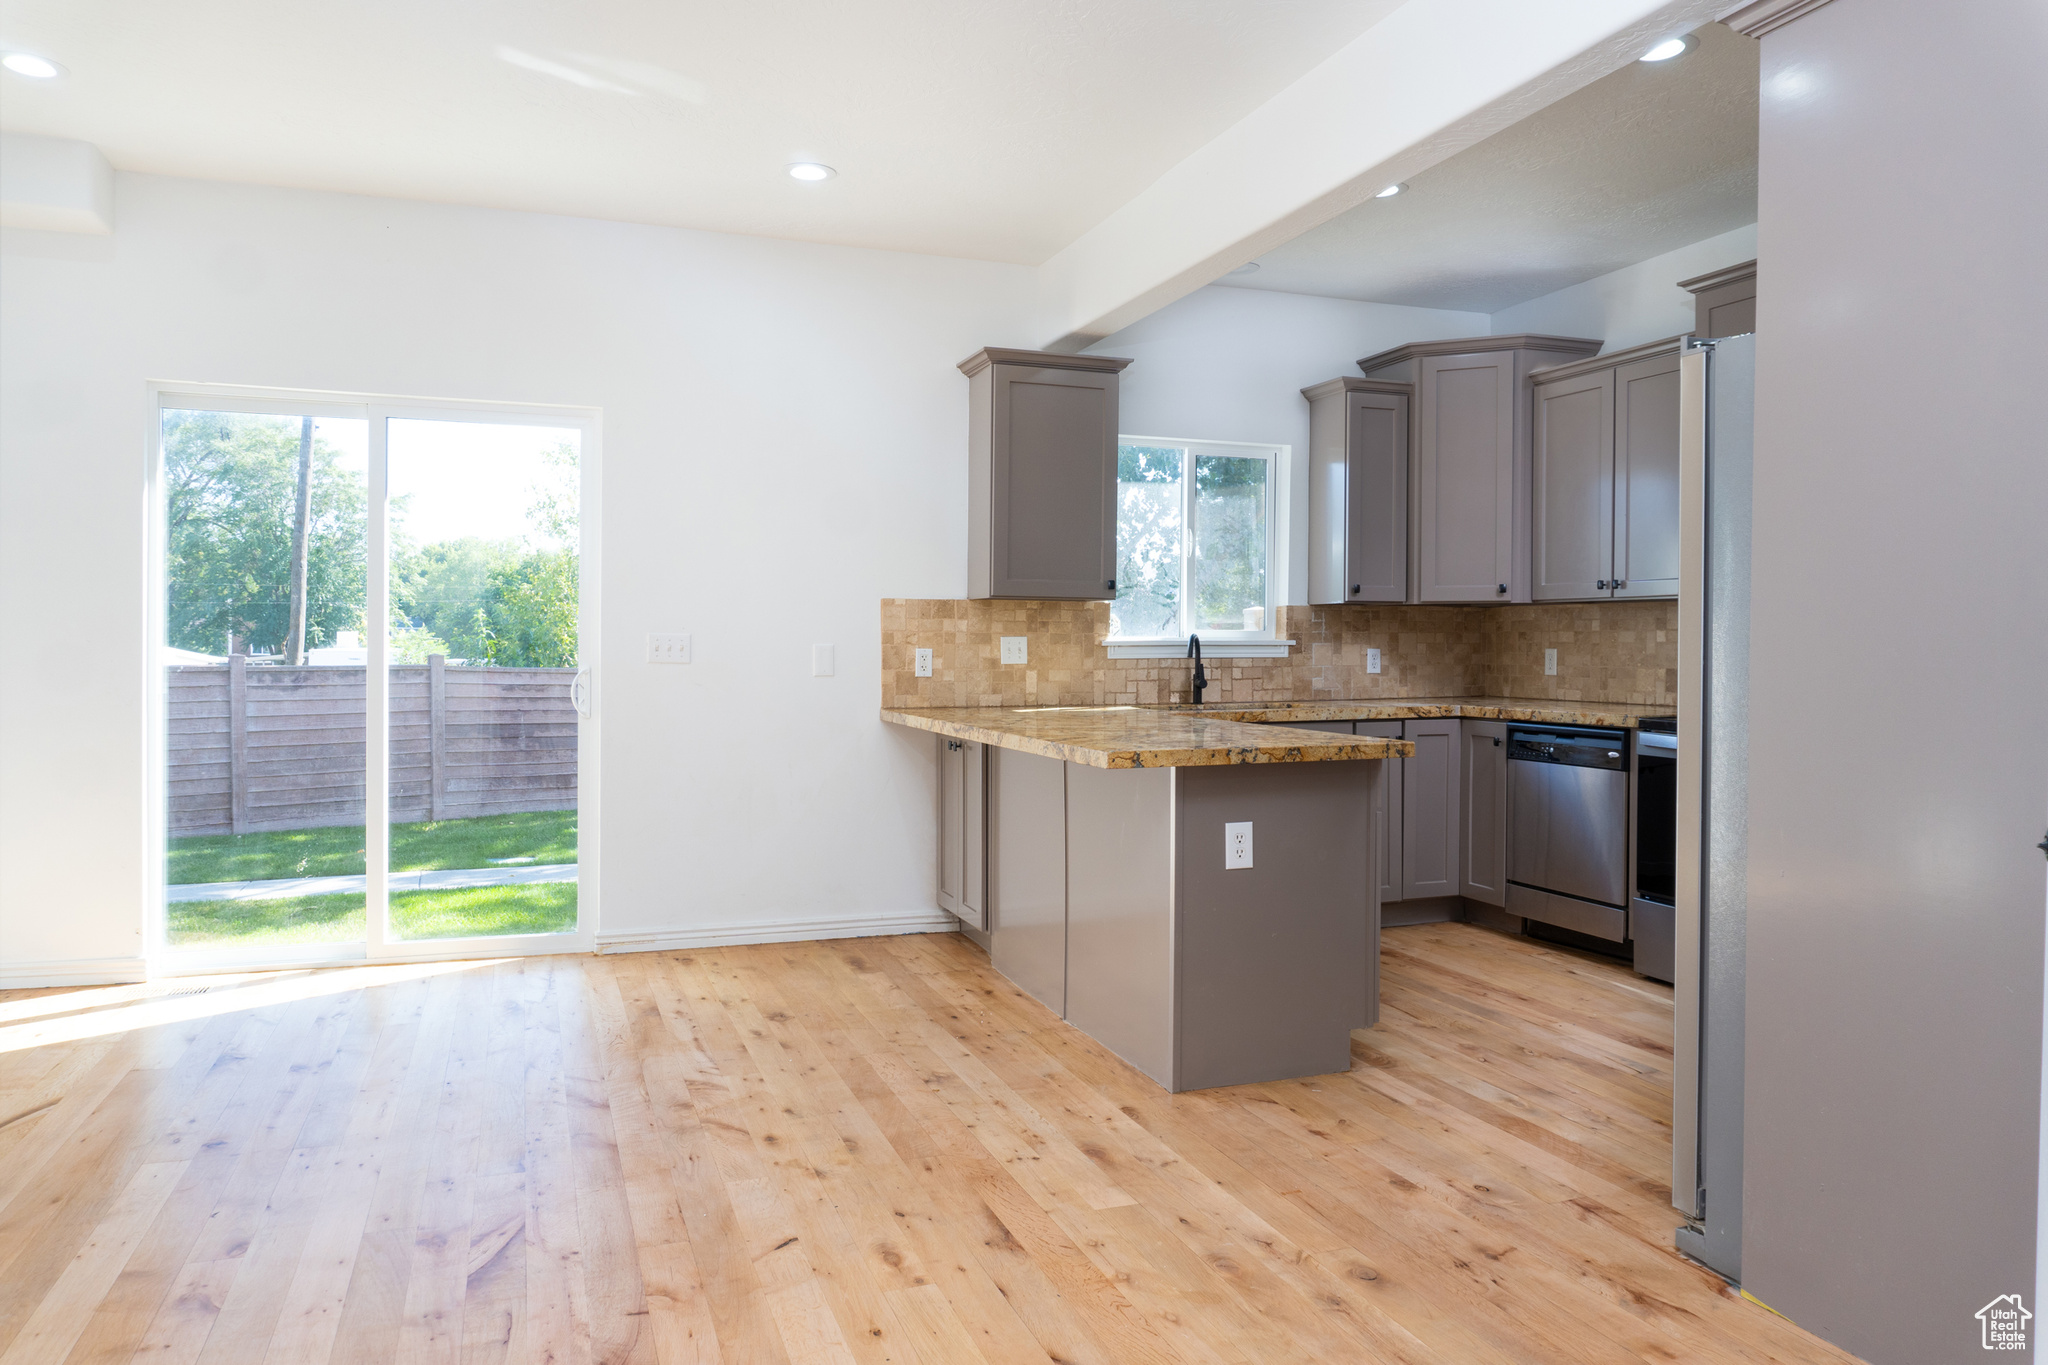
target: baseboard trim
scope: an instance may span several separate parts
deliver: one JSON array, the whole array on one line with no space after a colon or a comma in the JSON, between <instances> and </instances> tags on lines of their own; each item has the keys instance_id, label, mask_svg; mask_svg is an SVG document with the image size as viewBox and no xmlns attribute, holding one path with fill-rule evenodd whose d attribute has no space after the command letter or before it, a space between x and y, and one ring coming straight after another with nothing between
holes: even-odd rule
<instances>
[{"instance_id":1,"label":"baseboard trim","mask_svg":"<svg viewBox=\"0 0 2048 1365\"><path fill-rule=\"evenodd\" d=\"M136 956L23 962L0 964L0 989L9 990L139 983L147 980L149 975L146 958Z\"/></svg>"},{"instance_id":2,"label":"baseboard trim","mask_svg":"<svg viewBox=\"0 0 2048 1365\"><path fill-rule=\"evenodd\" d=\"M645 931L599 932L595 951L606 953L654 951L952 931L960 924L952 915L935 909L924 912L910 912L849 918L826 918L745 922L687 928Z\"/></svg>"}]
</instances>

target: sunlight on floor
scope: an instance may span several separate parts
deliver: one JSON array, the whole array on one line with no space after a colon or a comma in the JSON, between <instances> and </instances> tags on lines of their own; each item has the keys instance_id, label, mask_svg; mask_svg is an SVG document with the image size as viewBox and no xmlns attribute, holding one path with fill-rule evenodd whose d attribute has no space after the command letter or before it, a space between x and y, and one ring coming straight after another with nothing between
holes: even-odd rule
<instances>
[{"instance_id":1,"label":"sunlight on floor","mask_svg":"<svg viewBox=\"0 0 2048 1365\"><path fill-rule=\"evenodd\" d=\"M0 1053L94 1037L439 975L495 966L510 959L477 959L422 963L384 964L294 972L184 978L142 986L98 988L38 997L0 1007L12 1012L31 1006L31 1013L46 1016L69 1011L86 1011L0 1028ZM131 992L151 992L148 998L135 999Z\"/></svg>"}]
</instances>

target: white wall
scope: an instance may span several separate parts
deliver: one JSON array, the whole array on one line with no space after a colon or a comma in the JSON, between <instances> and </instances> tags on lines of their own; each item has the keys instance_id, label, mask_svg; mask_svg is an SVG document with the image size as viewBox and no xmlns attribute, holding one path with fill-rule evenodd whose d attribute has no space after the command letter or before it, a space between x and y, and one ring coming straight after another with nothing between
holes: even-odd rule
<instances>
[{"instance_id":1,"label":"white wall","mask_svg":"<svg viewBox=\"0 0 2048 1365\"><path fill-rule=\"evenodd\" d=\"M1029 274L1024 268L509 212L120 175L112 238L7 233L0 339L0 581L13 656L0 677L0 958L8 976L132 957L140 950L142 890L158 870L144 843L143 457L149 378L597 406L604 411L604 640L597 662L605 719L603 933L726 927L759 938L787 920L853 924L929 917L935 843L930 742L877 721L880 597L965 595L966 384L953 365L982 344L1024 344ZM648 630L691 631L696 662L662 669L641 662ZM838 645L837 677L809 676L810 644Z\"/></svg>"},{"instance_id":2,"label":"white wall","mask_svg":"<svg viewBox=\"0 0 2048 1365\"><path fill-rule=\"evenodd\" d=\"M1355 360L1405 342L1488 335L1487 315L1252 290L1206 286L1089 348L1090 353L1131 357L1136 362L1122 373L1120 423L1127 434L1285 445L1292 449L1283 507L1282 543L1289 547L1288 566L1275 600L1298 604L1307 601L1307 539L1285 531L1307 524L1308 407L1299 390L1340 375L1358 375Z\"/></svg>"},{"instance_id":3,"label":"white wall","mask_svg":"<svg viewBox=\"0 0 2048 1365\"><path fill-rule=\"evenodd\" d=\"M1694 296L1677 287L1676 282L1757 258L1757 227L1752 224L1684 247L1490 315L1493 334L1540 333L1603 339L1605 351L1614 351L1692 331L1695 323Z\"/></svg>"}]
</instances>

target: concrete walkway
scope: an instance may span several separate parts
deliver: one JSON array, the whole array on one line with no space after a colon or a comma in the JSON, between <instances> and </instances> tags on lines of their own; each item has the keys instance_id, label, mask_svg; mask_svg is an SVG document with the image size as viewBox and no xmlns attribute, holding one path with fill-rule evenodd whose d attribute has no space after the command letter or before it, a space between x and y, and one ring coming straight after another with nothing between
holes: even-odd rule
<instances>
[{"instance_id":1,"label":"concrete walkway","mask_svg":"<svg viewBox=\"0 0 2048 1365\"><path fill-rule=\"evenodd\" d=\"M167 885L167 901L264 900L366 892L367 875L350 875L252 881ZM395 873L387 875L390 892L568 882L578 881L578 864L559 864Z\"/></svg>"}]
</instances>

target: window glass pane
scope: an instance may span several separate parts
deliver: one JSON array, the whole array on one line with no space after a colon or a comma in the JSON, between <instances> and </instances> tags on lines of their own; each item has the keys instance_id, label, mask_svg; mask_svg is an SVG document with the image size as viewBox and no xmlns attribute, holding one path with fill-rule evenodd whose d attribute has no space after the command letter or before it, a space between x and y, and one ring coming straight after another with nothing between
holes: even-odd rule
<instances>
[{"instance_id":1,"label":"window glass pane","mask_svg":"<svg viewBox=\"0 0 2048 1365\"><path fill-rule=\"evenodd\" d=\"M579 431L455 420L391 419L388 428L390 507L390 921L394 937L406 940L573 931L577 923L579 721L572 690L579 666Z\"/></svg>"},{"instance_id":2,"label":"window glass pane","mask_svg":"<svg viewBox=\"0 0 2048 1365\"><path fill-rule=\"evenodd\" d=\"M1111 609L1111 635L1143 638L1179 635L1180 619L1185 451L1180 448L1120 445L1118 473L1117 593Z\"/></svg>"},{"instance_id":3,"label":"window glass pane","mask_svg":"<svg viewBox=\"0 0 2048 1365\"><path fill-rule=\"evenodd\" d=\"M1193 587L1194 626L1197 631L1264 630L1267 599L1266 495L1268 462L1265 458L1202 455L1195 460Z\"/></svg>"},{"instance_id":4,"label":"window glass pane","mask_svg":"<svg viewBox=\"0 0 2048 1365\"><path fill-rule=\"evenodd\" d=\"M167 410L162 413L166 621L159 657L166 689L166 943L210 950L247 946L362 942L365 928L365 677L363 641L367 572L367 424L365 420Z\"/></svg>"}]
</instances>

